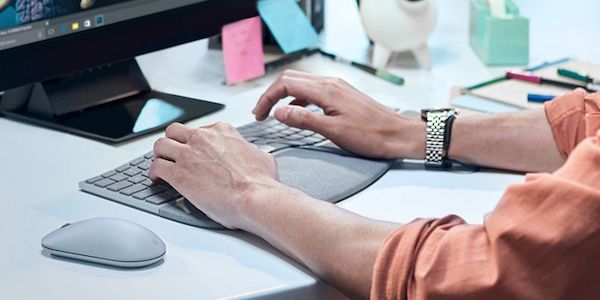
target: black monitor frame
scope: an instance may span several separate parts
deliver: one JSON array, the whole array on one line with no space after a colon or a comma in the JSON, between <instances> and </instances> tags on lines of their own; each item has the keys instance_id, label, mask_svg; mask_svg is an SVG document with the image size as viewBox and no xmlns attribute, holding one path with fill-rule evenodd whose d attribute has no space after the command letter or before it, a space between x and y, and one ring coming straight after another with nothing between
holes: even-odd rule
<instances>
[{"instance_id":1,"label":"black monitor frame","mask_svg":"<svg viewBox=\"0 0 600 300\"><path fill-rule=\"evenodd\" d=\"M63 131L111 143L117 143L164 128L168 122L185 122L221 109L224 105L216 103L157 92L151 89L135 60L136 56L219 34L223 25L257 15L256 0L206 0L201 2L130 20L106 25L88 30L0 51L0 90L6 90L0 102L0 114L16 120ZM135 129L136 119L142 115L146 101L160 101L181 109L184 113L173 119L166 119L162 122L139 131Z\"/></svg>"},{"instance_id":2,"label":"black monitor frame","mask_svg":"<svg viewBox=\"0 0 600 300\"><path fill-rule=\"evenodd\" d=\"M42 81L66 76L73 73L108 64L127 60L137 56L219 34L223 25L242 19L258 15L256 8L256 0L208 0L202 2L150 15L71 34L0 51L0 91Z\"/></svg>"}]
</instances>

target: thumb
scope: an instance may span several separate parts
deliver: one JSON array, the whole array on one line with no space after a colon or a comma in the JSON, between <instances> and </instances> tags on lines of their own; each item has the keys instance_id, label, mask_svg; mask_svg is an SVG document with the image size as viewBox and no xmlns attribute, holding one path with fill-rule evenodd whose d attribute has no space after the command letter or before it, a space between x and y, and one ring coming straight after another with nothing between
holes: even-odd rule
<instances>
[{"instance_id":1,"label":"thumb","mask_svg":"<svg viewBox=\"0 0 600 300\"><path fill-rule=\"evenodd\" d=\"M327 117L323 115L317 114L303 107L295 105L287 105L277 109L274 114L276 119L281 122L289 126L295 127L297 128L306 129L320 133L322 133L327 127Z\"/></svg>"}]
</instances>

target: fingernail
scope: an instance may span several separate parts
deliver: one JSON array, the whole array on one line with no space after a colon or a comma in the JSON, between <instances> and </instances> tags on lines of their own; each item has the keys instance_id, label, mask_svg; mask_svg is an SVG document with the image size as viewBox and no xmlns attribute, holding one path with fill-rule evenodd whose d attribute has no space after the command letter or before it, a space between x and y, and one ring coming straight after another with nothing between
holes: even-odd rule
<instances>
[{"instance_id":1,"label":"fingernail","mask_svg":"<svg viewBox=\"0 0 600 300\"><path fill-rule=\"evenodd\" d=\"M289 119L290 113L292 113L292 108L288 106L284 106L279 109L283 112L283 119L285 120Z\"/></svg>"}]
</instances>

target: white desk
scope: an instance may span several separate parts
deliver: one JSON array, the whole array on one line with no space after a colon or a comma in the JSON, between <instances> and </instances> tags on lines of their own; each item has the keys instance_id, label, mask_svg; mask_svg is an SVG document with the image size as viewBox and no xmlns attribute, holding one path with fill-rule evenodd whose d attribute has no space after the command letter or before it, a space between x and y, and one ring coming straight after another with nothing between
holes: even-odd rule
<instances>
[{"instance_id":1,"label":"white desk","mask_svg":"<svg viewBox=\"0 0 600 300\"><path fill-rule=\"evenodd\" d=\"M0 119L0 167L2 171L0 182L0 299L188 299L265 297L324 298L339 296L334 290L260 240L247 234L205 230L180 224L78 191L77 183L81 180L101 173L151 149L153 142L162 134L155 134L121 145L113 146L58 132ZM523 179L518 175L480 172L473 174L426 172L418 165L399 162L390 172L362 193L342 202L340 206L370 217L405 222L417 217L429 217L455 213L472 222L480 222L484 214L493 208L506 186ZM408 79L407 86L399 87L389 84L353 68L338 64L322 57L314 56L292 65L296 69L342 77L385 104L411 109L446 105L451 85L473 83L500 73L504 68L485 68L467 45L467 0L440 1L440 23L431 40L433 72L401 67L397 62L393 68ZM166 259L161 265L147 269L126 271L87 265L46 257L41 253L40 239L48 232L66 223L98 216L110 216L128 219L149 227L165 240L168 248ZM220 102L228 106L223 111L189 123L194 126L224 120L239 126L253 120L249 112L258 97L277 74L232 87L222 86L223 71L220 54L205 51L206 42L198 42L138 58L152 85L158 90ZM600 36L600 20L593 13L600 10L598 1L570 1L573 10L551 1L519 0L523 13L532 17L532 63L568 56L600 61L597 43L589 38ZM329 29L324 36L326 48L351 57L364 57L365 45L356 14L352 12L353 0L329 0ZM357 36L340 40L336 32ZM565 13L567 17L558 19L559 13Z\"/></svg>"}]
</instances>

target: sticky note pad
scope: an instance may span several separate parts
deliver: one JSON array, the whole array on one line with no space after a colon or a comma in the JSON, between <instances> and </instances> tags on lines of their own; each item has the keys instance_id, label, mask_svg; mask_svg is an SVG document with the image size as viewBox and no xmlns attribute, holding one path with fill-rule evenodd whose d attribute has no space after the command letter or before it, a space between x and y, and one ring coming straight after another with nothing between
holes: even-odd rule
<instances>
[{"instance_id":1,"label":"sticky note pad","mask_svg":"<svg viewBox=\"0 0 600 300\"><path fill-rule=\"evenodd\" d=\"M264 57L262 42L262 23L260 17L253 17L222 26L222 44L227 81L229 85L241 81L257 77L265 74Z\"/></svg>"},{"instance_id":2,"label":"sticky note pad","mask_svg":"<svg viewBox=\"0 0 600 300\"><path fill-rule=\"evenodd\" d=\"M319 36L310 22L295 0L258 0L258 12L281 48L286 54L301 50L315 47L319 41Z\"/></svg>"}]
</instances>

